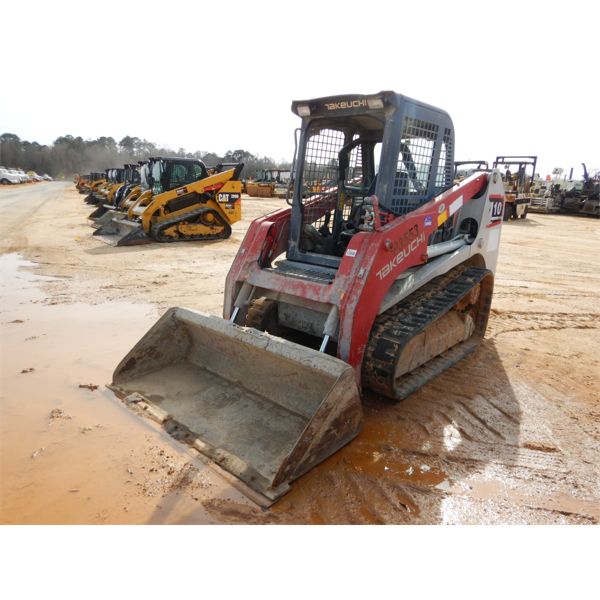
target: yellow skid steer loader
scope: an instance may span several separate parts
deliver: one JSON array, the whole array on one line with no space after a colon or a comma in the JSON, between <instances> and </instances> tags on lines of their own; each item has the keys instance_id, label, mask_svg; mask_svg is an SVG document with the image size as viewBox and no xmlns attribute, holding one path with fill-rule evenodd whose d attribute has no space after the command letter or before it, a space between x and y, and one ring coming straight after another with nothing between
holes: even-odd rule
<instances>
[{"instance_id":1,"label":"yellow skid steer loader","mask_svg":"<svg viewBox=\"0 0 600 600\"><path fill-rule=\"evenodd\" d=\"M101 226L93 233L102 240L116 246L136 245L156 241L161 242L227 239L231 234L231 225L241 219L241 182L239 178L243 167L242 163L223 171L216 167L211 175L202 161L196 159L166 158L157 157L149 159L146 182L142 181L142 186L147 186L133 203L125 202L124 209L128 212L110 211L101 217Z\"/></svg>"},{"instance_id":2,"label":"yellow skid steer loader","mask_svg":"<svg viewBox=\"0 0 600 600\"><path fill-rule=\"evenodd\" d=\"M101 227L100 218L110 210L121 210L125 199L129 197L132 191L136 198L141 191L140 186L140 171L145 163L141 162L137 164L129 163L124 165L124 179L122 183L113 190L111 194L107 195L105 202L99 203L95 209L88 217L92 222L93 227Z\"/></svg>"}]
</instances>

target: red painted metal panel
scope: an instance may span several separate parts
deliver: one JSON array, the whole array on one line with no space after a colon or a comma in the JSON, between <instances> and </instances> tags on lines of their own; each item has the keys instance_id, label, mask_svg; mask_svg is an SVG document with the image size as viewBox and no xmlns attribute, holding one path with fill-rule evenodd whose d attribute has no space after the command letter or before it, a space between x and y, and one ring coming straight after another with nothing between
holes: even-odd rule
<instances>
[{"instance_id":1,"label":"red painted metal panel","mask_svg":"<svg viewBox=\"0 0 600 600\"><path fill-rule=\"evenodd\" d=\"M489 175L482 173L457 185L411 213L394 219L376 231L355 233L349 244L332 284L309 282L264 270L259 263L259 258L265 254L265 243L272 245L272 255L277 256L287 249L291 209L285 208L255 220L249 228L227 277L225 314L231 311L236 290L243 281L270 290L340 307L340 329L338 339L338 357L352 365L359 385L361 364L371 328L382 301L391 286L401 273L414 266L427 262L427 240L443 221L451 217L450 205L462 206L485 189Z\"/></svg>"}]
</instances>

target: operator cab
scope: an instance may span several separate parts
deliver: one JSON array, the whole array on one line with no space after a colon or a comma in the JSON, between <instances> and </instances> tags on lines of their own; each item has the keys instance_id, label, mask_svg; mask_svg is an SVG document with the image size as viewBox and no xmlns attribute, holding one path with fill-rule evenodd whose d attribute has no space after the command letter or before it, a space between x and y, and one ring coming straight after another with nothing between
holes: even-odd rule
<instances>
[{"instance_id":1,"label":"operator cab","mask_svg":"<svg viewBox=\"0 0 600 600\"><path fill-rule=\"evenodd\" d=\"M337 269L352 237L361 231L372 231L377 207L382 225L415 209L452 185L454 136L452 123L448 114L441 110L392 92L382 92L372 96L354 95L292 102L292 111L302 118L298 156L295 166L290 239L287 254L287 260Z\"/></svg>"},{"instance_id":2,"label":"operator cab","mask_svg":"<svg viewBox=\"0 0 600 600\"><path fill-rule=\"evenodd\" d=\"M126 169L125 182L131 185L139 185L140 181L139 165L133 163L125 165Z\"/></svg>"},{"instance_id":3,"label":"operator cab","mask_svg":"<svg viewBox=\"0 0 600 600\"><path fill-rule=\"evenodd\" d=\"M112 168L107 170L107 177L108 181L112 184L119 183L123 183L125 176L125 169L121 168Z\"/></svg>"},{"instance_id":4,"label":"operator cab","mask_svg":"<svg viewBox=\"0 0 600 600\"><path fill-rule=\"evenodd\" d=\"M150 180L150 166L148 162L140 162L139 174L140 178L140 184L142 192L148 191L151 187Z\"/></svg>"},{"instance_id":5,"label":"operator cab","mask_svg":"<svg viewBox=\"0 0 600 600\"><path fill-rule=\"evenodd\" d=\"M170 158L155 157L149 159L149 180L150 186L154 195L160 194L205 178L209 175L205 165L200 159Z\"/></svg>"},{"instance_id":6,"label":"operator cab","mask_svg":"<svg viewBox=\"0 0 600 600\"><path fill-rule=\"evenodd\" d=\"M138 185L140 181L139 167L138 164L132 163L126 163L124 166L124 171L123 184L116 192L113 202L115 206L120 207L122 202L126 197L134 186Z\"/></svg>"},{"instance_id":7,"label":"operator cab","mask_svg":"<svg viewBox=\"0 0 600 600\"><path fill-rule=\"evenodd\" d=\"M537 156L497 156L493 164L493 168L497 168L501 170L502 177L507 193L524 193L528 193L531 185L535 177L537 161Z\"/></svg>"}]
</instances>

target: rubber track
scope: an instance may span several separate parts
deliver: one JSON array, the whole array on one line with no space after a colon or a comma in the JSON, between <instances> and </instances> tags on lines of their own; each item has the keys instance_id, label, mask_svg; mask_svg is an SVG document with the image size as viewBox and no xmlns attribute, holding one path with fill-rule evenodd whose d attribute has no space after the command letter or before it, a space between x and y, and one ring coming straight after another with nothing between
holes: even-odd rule
<instances>
[{"instance_id":1,"label":"rubber track","mask_svg":"<svg viewBox=\"0 0 600 600\"><path fill-rule=\"evenodd\" d=\"M395 366L407 343L431 324L449 311L480 282L491 273L488 269L476 267L459 266L442 276L425 285L410 296L375 319L363 361L363 383L366 387L391 399L398 400L405 398L475 349L485 330L491 302L491 290L481 301L475 325L475 331L471 337L430 360L403 377L398 381L394 381Z\"/></svg>"},{"instance_id":2,"label":"rubber track","mask_svg":"<svg viewBox=\"0 0 600 600\"><path fill-rule=\"evenodd\" d=\"M151 229L151 236L157 241L162 242L194 241L201 240L209 240L226 239L230 237L232 231L230 226L217 212L212 209L206 208L201 208L162 222L158 225L154 225ZM180 222L186 221L193 217L201 215L212 211L220 223L224 228L222 232L217 234L209 234L187 235L177 238L173 238L161 233L166 229Z\"/></svg>"}]
</instances>

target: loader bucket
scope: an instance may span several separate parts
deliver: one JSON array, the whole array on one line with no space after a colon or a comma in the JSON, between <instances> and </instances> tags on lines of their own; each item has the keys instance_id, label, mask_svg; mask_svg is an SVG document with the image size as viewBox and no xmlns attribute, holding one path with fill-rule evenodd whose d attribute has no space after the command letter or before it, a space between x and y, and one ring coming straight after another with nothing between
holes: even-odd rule
<instances>
[{"instance_id":1,"label":"loader bucket","mask_svg":"<svg viewBox=\"0 0 600 600\"><path fill-rule=\"evenodd\" d=\"M107 206L103 204L99 204L89 216L88 214L88 219L97 220L108 212L111 212Z\"/></svg>"},{"instance_id":2,"label":"loader bucket","mask_svg":"<svg viewBox=\"0 0 600 600\"><path fill-rule=\"evenodd\" d=\"M125 213L114 210L109 210L97 218L93 218L93 213L88 217L94 221L90 225L94 228L98 229L110 223L114 219L123 219L127 216Z\"/></svg>"},{"instance_id":3,"label":"loader bucket","mask_svg":"<svg viewBox=\"0 0 600 600\"><path fill-rule=\"evenodd\" d=\"M153 242L152 240L144 231L141 224L118 216L113 215L111 219L93 232L93 236L97 236L103 241L114 246L124 246L144 244Z\"/></svg>"},{"instance_id":4,"label":"loader bucket","mask_svg":"<svg viewBox=\"0 0 600 600\"><path fill-rule=\"evenodd\" d=\"M362 405L353 370L348 364L336 358L250 328L240 327L222 319L182 308L172 308L153 326L116 368L110 388L136 412L146 411L148 415L159 421L171 435L190 444L259 494L269 504L288 491L289 483L335 452L358 434L362 421Z\"/></svg>"}]
</instances>

